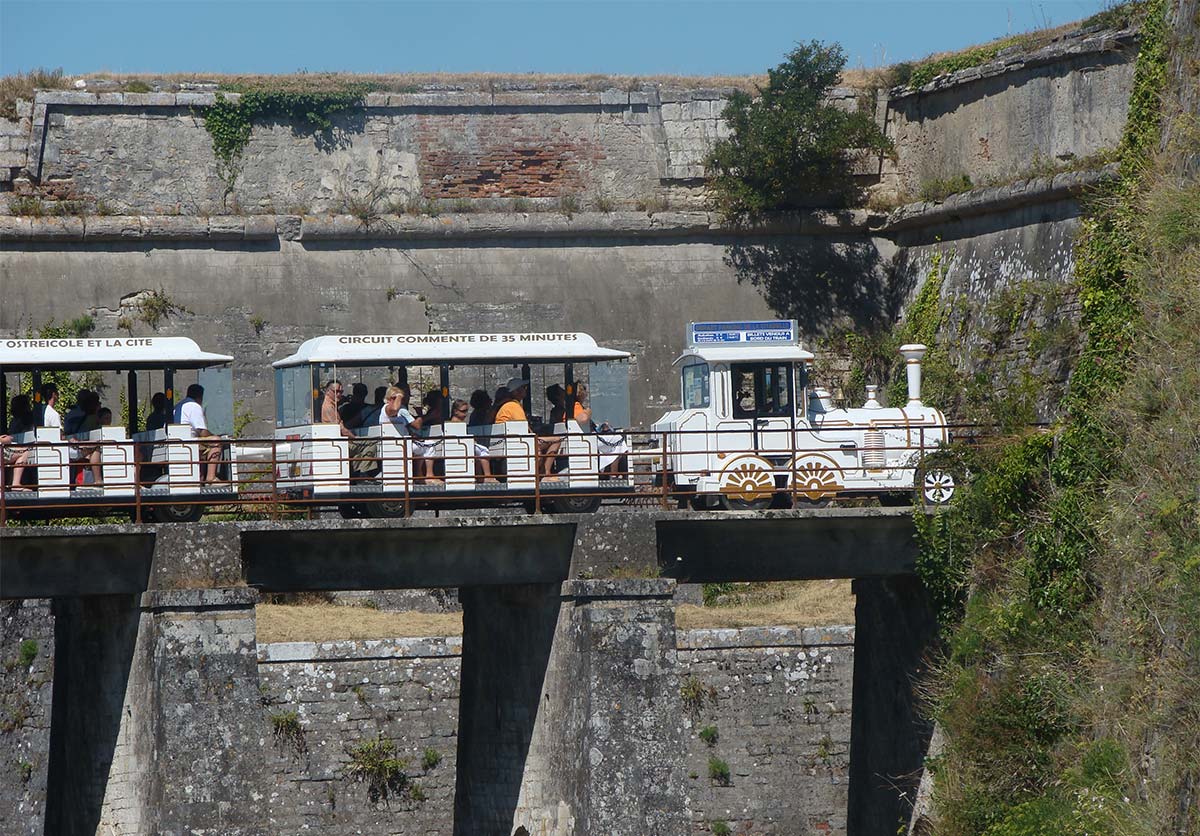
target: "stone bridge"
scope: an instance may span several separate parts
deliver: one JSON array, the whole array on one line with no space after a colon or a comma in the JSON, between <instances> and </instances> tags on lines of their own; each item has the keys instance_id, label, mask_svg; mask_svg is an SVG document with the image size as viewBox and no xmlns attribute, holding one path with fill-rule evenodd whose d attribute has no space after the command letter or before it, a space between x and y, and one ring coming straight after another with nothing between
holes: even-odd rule
<instances>
[{"instance_id":1,"label":"stone bridge","mask_svg":"<svg viewBox=\"0 0 1200 836\"><path fill-rule=\"evenodd\" d=\"M273 831L267 819L254 606L261 592L458 587L464 612L454 828L458 834L683 834L689 832L680 679L675 668L674 596L678 583L854 578L857 598L851 732L848 834L892 834L905 809L901 793L920 768L929 730L913 710L912 680L935 628L922 588L913 574L916 551L911 509L854 508L743 514L674 513L628 509L587 516L480 516L379 521L244 522L165 526L86 526L7 529L0 538L0 598L53 598L55 650L45 833L93 833L103 819L125 832L253 834Z\"/></svg>"}]
</instances>

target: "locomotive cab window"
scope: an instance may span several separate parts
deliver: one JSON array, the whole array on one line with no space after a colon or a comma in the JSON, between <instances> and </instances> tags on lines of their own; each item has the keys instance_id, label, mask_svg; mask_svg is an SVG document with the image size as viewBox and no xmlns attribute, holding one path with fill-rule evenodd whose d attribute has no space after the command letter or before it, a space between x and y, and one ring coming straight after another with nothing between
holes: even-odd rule
<instances>
[{"instance_id":1,"label":"locomotive cab window","mask_svg":"<svg viewBox=\"0 0 1200 836\"><path fill-rule=\"evenodd\" d=\"M791 363L764 363L760 364L732 364L731 375L733 394L733 417L740 418L779 417L790 416L793 410L794 394Z\"/></svg>"},{"instance_id":2,"label":"locomotive cab window","mask_svg":"<svg viewBox=\"0 0 1200 836\"><path fill-rule=\"evenodd\" d=\"M703 408L710 406L710 370L707 364L701 363L684 367L682 371L683 405L684 409Z\"/></svg>"}]
</instances>

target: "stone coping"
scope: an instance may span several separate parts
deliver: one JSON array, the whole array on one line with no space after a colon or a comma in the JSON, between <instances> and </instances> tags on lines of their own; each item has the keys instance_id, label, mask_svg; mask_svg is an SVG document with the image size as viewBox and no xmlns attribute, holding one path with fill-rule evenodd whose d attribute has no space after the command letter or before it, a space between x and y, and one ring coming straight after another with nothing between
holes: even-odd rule
<instances>
[{"instance_id":1,"label":"stone coping","mask_svg":"<svg viewBox=\"0 0 1200 836\"><path fill-rule=\"evenodd\" d=\"M1101 168L1066 172L1047 177L1026 179L1004 185L977 189L949 196L944 201L911 203L894 210L879 231L885 234L899 230L930 225L934 223L987 214L1079 196L1088 188L1118 175L1118 164L1112 163Z\"/></svg>"},{"instance_id":2,"label":"stone coping","mask_svg":"<svg viewBox=\"0 0 1200 836\"><path fill-rule=\"evenodd\" d=\"M890 101L902 100L910 97L934 93L983 79L1054 63L1064 59L1079 56L1117 51L1135 46L1139 38L1139 30L1135 28L1118 30L1082 30L1031 52L1017 53L998 58L987 63L938 76L919 88L900 86L893 88L888 92Z\"/></svg>"},{"instance_id":3,"label":"stone coping","mask_svg":"<svg viewBox=\"0 0 1200 836\"><path fill-rule=\"evenodd\" d=\"M697 629L677 632L677 647L681 650L696 650L769 647L854 646L855 628L850 625L833 625L820 627L809 627L773 626L733 628Z\"/></svg>"},{"instance_id":4,"label":"stone coping","mask_svg":"<svg viewBox=\"0 0 1200 836\"><path fill-rule=\"evenodd\" d=\"M257 652L259 664L273 664L307 662L352 662L368 660L459 657L462 652L462 638L458 636L437 636L315 642L279 642L258 645ZM682 650L709 650L791 647L813 648L854 646L855 628L849 625L832 625L821 627L765 626L757 627L681 630L677 632L677 649Z\"/></svg>"},{"instance_id":5,"label":"stone coping","mask_svg":"<svg viewBox=\"0 0 1200 836\"><path fill-rule=\"evenodd\" d=\"M555 212L533 213L467 213L432 216L385 215L367 222L350 215L303 215L182 216L170 215L68 216L39 217L0 215L0 242L69 242L205 241L218 242L265 241L279 238L302 242L352 240L440 240L530 238L683 237L701 235L761 236L787 234L810 235L860 233L883 222L884 215L863 210L780 213L756 224L739 227L728 225L716 214L702 211L647 213L632 211L576 213L570 216Z\"/></svg>"},{"instance_id":6,"label":"stone coping","mask_svg":"<svg viewBox=\"0 0 1200 836\"><path fill-rule=\"evenodd\" d=\"M462 652L462 638L458 636L442 637L422 637L314 642L284 642L257 645L259 664L277 663L359 661L370 659L435 658L460 656Z\"/></svg>"}]
</instances>

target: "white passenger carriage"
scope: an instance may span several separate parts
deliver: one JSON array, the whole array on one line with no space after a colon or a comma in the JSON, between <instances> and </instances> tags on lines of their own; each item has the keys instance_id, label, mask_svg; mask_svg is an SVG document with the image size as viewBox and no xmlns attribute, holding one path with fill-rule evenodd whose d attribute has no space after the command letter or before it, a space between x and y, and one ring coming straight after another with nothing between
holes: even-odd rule
<instances>
[{"instance_id":1,"label":"white passenger carriage","mask_svg":"<svg viewBox=\"0 0 1200 836\"><path fill-rule=\"evenodd\" d=\"M231 356L202 351L193 340L179 337L80 337L76 338L0 339L0 426L8 429L10 395L27 393L35 405L34 428L14 436L4 470L4 507L7 515L69 516L72 512L96 514L102 509L121 508L147 520L199 520L205 502L233 498L237 464L229 460L222 463L225 479L218 484L202 484L200 442L193 437L191 427L164 421L160 428L144 431L139 424L139 373L151 384L159 373L169 412L174 410L176 374L186 370L207 389L206 406L212 427L221 423L220 414L231 416ZM46 411L40 397L41 386L59 372L89 372L109 374L124 372L123 404L111 385L102 388L115 422L80 433L68 434L60 427L45 426ZM19 468L23 471L21 485L10 484ZM66 415L71 404L58 403L57 411ZM92 466L88 457L98 452L98 469ZM119 404L128 412L122 421Z\"/></svg>"},{"instance_id":2,"label":"white passenger carriage","mask_svg":"<svg viewBox=\"0 0 1200 836\"><path fill-rule=\"evenodd\" d=\"M918 482L925 502L936 504L948 502L955 488L952 469L933 466L929 454L950 441L944 415L920 401L922 344L900 347L907 364L908 402L903 408L884 408L876 399L877 386L867 386L867 400L861 408L835 408L827 390L809 385L809 367L815 356L800 345L795 321L691 323L688 348L676 362L681 368L682 408L668 413L652 426L664 443L664 476L674 490L689 492L694 508L754 509L792 501L821 503L837 495L872 494L886 501L908 494Z\"/></svg>"},{"instance_id":3,"label":"white passenger carriage","mask_svg":"<svg viewBox=\"0 0 1200 836\"><path fill-rule=\"evenodd\" d=\"M401 516L417 508L457 505L537 504L550 511L590 512L596 509L605 495L629 492L628 474L607 472L627 452L620 432L597 433L573 420L577 379L582 375L612 381L623 381L627 352L601 347L585 333L522 333L504 334L329 335L307 340L294 354L273 364L276 372L276 485L285 497L338 506L344 515ZM445 399L464 398L484 382L488 391L512 377L534 381L522 407L531 421L476 426L445 420L414 435L390 422L373 421L347 433L340 424L320 421L324 385L335 378L348 388L357 380L372 389L383 384L416 384L418 374ZM552 425L530 426L542 404L541 384L558 383L566 390L565 420ZM628 420L627 382L593 396L605 398L606 417ZM562 439L551 476L538 478L538 436ZM417 471L419 445L422 458L437 462L434 479ZM478 471L481 443L495 478L484 478Z\"/></svg>"}]
</instances>

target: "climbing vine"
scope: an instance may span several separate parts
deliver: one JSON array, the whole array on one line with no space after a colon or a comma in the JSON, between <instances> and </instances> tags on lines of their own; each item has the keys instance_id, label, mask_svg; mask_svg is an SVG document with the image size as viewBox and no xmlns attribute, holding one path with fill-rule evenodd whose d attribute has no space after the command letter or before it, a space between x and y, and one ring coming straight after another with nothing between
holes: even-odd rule
<instances>
[{"instance_id":1,"label":"climbing vine","mask_svg":"<svg viewBox=\"0 0 1200 836\"><path fill-rule=\"evenodd\" d=\"M333 117L362 106L369 85L353 84L337 90L298 92L255 88L235 89L228 92L238 93L236 100L218 91L213 104L202 109L204 125L210 136L222 179L226 184L226 196L231 192L240 170L241 157L249 141L254 123L275 120L317 133L328 133L334 129Z\"/></svg>"}]
</instances>

